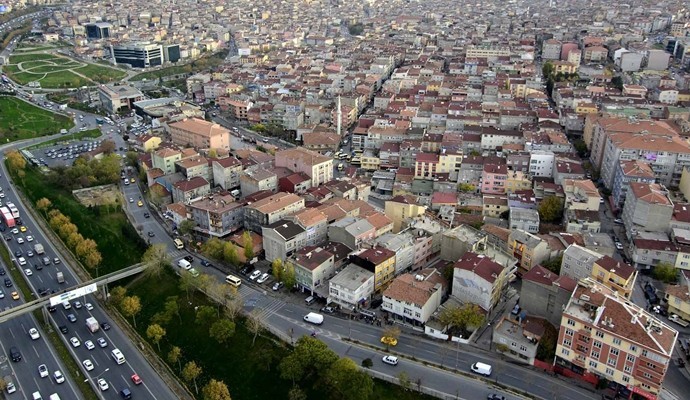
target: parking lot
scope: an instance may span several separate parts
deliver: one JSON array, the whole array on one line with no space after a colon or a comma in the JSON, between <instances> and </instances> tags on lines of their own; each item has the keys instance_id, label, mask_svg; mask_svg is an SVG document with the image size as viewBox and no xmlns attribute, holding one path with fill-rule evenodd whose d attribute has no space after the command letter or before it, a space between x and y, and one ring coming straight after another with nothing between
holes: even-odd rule
<instances>
[{"instance_id":1,"label":"parking lot","mask_svg":"<svg viewBox=\"0 0 690 400\"><path fill-rule=\"evenodd\" d=\"M57 166L71 166L76 158L82 154L97 149L102 143L102 139L97 140L87 140L77 141L70 143L63 143L48 147L32 150L31 152L34 156L41 164L50 168L53 168Z\"/></svg>"}]
</instances>

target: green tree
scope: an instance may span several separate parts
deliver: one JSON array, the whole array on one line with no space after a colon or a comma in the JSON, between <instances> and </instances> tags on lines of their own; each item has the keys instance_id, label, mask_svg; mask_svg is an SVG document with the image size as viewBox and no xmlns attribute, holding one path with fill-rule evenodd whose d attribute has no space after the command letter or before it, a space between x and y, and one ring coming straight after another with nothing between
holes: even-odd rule
<instances>
[{"instance_id":1,"label":"green tree","mask_svg":"<svg viewBox=\"0 0 690 400\"><path fill-rule=\"evenodd\" d=\"M611 83L613 87L617 89L622 91L624 82L622 77L620 76L616 76L611 79Z\"/></svg>"},{"instance_id":2,"label":"green tree","mask_svg":"<svg viewBox=\"0 0 690 400\"><path fill-rule=\"evenodd\" d=\"M196 223L192 220L190 220L186 219L179 224L178 228L178 232L183 236L191 234L196 226Z\"/></svg>"},{"instance_id":3,"label":"green tree","mask_svg":"<svg viewBox=\"0 0 690 400\"><path fill-rule=\"evenodd\" d=\"M562 254L561 256L555 257L543 262L542 261L542 266L547 269L555 273L556 274L560 274L560 272L562 261Z\"/></svg>"},{"instance_id":4,"label":"green tree","mask_svg":"<svg viewBox=\"0 0 690 400\"><path fill-rule=\"evenodd\" d=\"M211 379L202 389L203 400L231 400L231 398L228 387L224 382L213 379Z\"/></svg>"},{"instance_id":5,"label":"green tree","mask_svg":"<svg viewBox=\"0 0 690 400\"><path fill-rule=\"evenodd\" d=\"M276 258L272 263L271 265L273 277L278 281L282 281L283 267L282 263L282 259L278 258Z\"/></svg>"},{"instance_id":6,"label":"green tree","mask_svg":"<svg viewBox=\"0 0 690 400\"><path fill-rule=\"evenodd\" d=\"M677 281L677 275L678 271L672 264L663 262L656 265L653 269L653 277L656 279L668 284L669 283L673 283Z\"/></svg>"},{"instance_id":7,"label":"green tree","mask_svg":"<svg viewBox=\"0 0 690 400\"><path fill-rule=\"evenodd\" d=\"M544 333L541 338L537 349L536 358L542 361L552 363L554 359L556 352L556 348L558 337L558 331L549 323L543 323L544 329Z\"/></svg>"},{"instance_id":8,"label":"green tree","mask_svg":"<svg viewBox=\"0 0 690 400\"><path fill-rule=\"evenodd\" d=\"M165 314L172 318L173 316L177 316L180 323L181 323L181 316L179 310L179 296L168 296L164 305L164 310Z\"/></svg>"},{"instance_id":9,"label":"green tree","mask_svg":"<svg viewBox=\"0 0 690 400\"><path fill-rule=\"evenodd\" d=\"M140 298L135 295L133 296L128 296L123 298L120 304L121 309L123 314L127 317L131 317L134 325L136 328L136 315L141 311L141 307Z\"/></svg>"},{"instance_id":10,"label":"green tree","mask_svg":"<svg viewBox=\"0 0 690 400\"><path fill-rule=\"evenodd\" d=\"M225 243L217 238L212 238L207 240L202 247L202 252L209 257L216 260L224 260L224 253Z\"/></svg>"},{"instance_id":11,"label":"green tree","mask_svg":"<svg viewBox=\"0 0 690 400\"><path fill-rule=\"evenodd\" d=\"M252 311L247 316L246 322L246 326L249 332L253 334L252 347L254 346L256 338L263 329L263 321L259 313Z\"/></svg>"},{"instance_id":12,"label":"green tree","mask_svg":"<svg viewBox=\"0 0 690 400\"><path fill-rule=\"evenodd\" d=\"M146 334L149 340L156 344L160 353L160 342L167 332L164 328L157 324L152 324L147 327Z\"/></svg>"},{"instance_id":13,"label":"green tree","mask_svg":"<svg viewBox=\"0 0 690 400\"><path fill-rule=\"evenodd\" d=\"M48 199L44 197L36 201L36 207L39 211L43 212L44 216L46 216L52 205L52 202Z\"/></svg>"},{"instance_id":14,"label":"green tree","mask_svg":"<svg viewBox=\"0 0 690 400\"><path fill-rule=\"evenodd\" d=\"M237 250L234 244L235 243L227 242L224 245L223 258L227 263L233 266L239 266L240 263L238 253L237 255Z\"/></svg>"},{"instance_id":15,"label":"green tree","mask_svg":"<svg viewBox=\"0 0 690 400\"><path fill-rule=\"evenodd\" d=\"M538 206L538 210L541 221L550 223L554 222L558 222L562 219L563 209L563 201L561 198L554 196L548 196L541 201Z\"/></svg>"},{"instance_id":16,"label":"green tree","mask_svg":"<svg viewBox=\"0 0 690 400\"><path fill-rule=\"evenodd\" d=\"M401 371L397 376L399 386L401 386L404 390L408 391L411 387L411 380L408 374L404 371Z\"/></svg>"},{"instance_id":17,"label":"green tree","mask_svg":"<svg viewBox=\"0 0 690 400\"><path fill-rule=\"evenodd\" d=\"M469 183L460 183L457 188L458 190L459 191L464 193L473 192L476 190L476 187L473 185Z\"/></svg>"},{"instance_id":18,"label":"green tree","mask_svg":"<svg viewBox=\"0 0 690 400\"><path fill-rule=\"evenodd\" d=\"M362 367L366 368L370 368L373 366L373 362L371 358L364 358L361 363Z\"/></svg>"},{"instance_id":19,"label":"green tree","mask_svg":"<svg viewBox=\"0 0 690 400\"><path fill-rule=\"evenodd\" d=\"M182 371L182 376L185 381L194 383L196 393L198 394L198 390L197 381L198 377L202 374L202 368L193 361L189 361L185 366Z\"/></svg>"},{"instance_id":20,"label":"green tree","mask_svg":"<svg viewBox=\"0 0 690 400\"><path fill-rule=\"evenodd\" d=\"M290 390L288 394L288 400L307 400L307 396L302 389L301 389L297 386L293 386Z\"/></svg>"},{"instance_id":21,"label":"green tree","mask_svg":"<svg viewBox=\"0 0 690 400\"><path fill-rule=\"evenodd\" d=\"M286 262L284 268L282 275L282 280L286 287L289 289L293 288L296 284L296 275L294 265L290 262Z\"/></svg>"},{"instance_id":22,"label":"green tree","mask_svg":"<svg viewBox=\"0 0 690 400\"><path fill-rule=\"evenodd\" d=\"M306 336L302 336L298 341L292 353L281 361L279 368L283 379L290 379L294 382L318 376L318 374L327 371L330 367L338 358L337 354L328 348L326 344L319 340Z\"/></svg>"},{"instance_id":23,"label":"green tree","mask_svg":"<svg viewBox=\"0 0 690 400\"><path fill-rule=\"evenodd\" d=\"M477 305L473 304L467 304L461 307L450 307L443 309L439 317L441 324L450 328L450 330L455 332L459 331L461 332L467 330L468 327L479 327L484 321L484 317Z\"/></svg>"},{"instance_id":24,"label":"green tree","mask_svg":"<svg viewBox=\"0 0 690 400\"><path fill-rule=\"evenodd\" d=\"M555 68L552 62L548 61L543 64L542 68L542 72L543 76L547 79L551 77L555 69Z\"/></svg>"},{"instance_id":25,"label":"green tree","mask_svg":"<svg viewBox=\"0 0 690 400\"><path fill-rule=\"evenodd\" d=\"M125 297L127 293L127 289L125 287L119 286L115 286L117 287L112 288L109 293L109 297L112 302L117 305L119 305Z\"/></svg>"},{"instance_id":26,"label":"green tree","mask_svg":"<svg viewBox=\"0 0 690 400\"><path fill-rule=\"evenodd\" d=\"M165 267L171 264L171 260L166 247L164 244L155 244L148 247L148 248L142 256L141 262L146 268L145 274L157 278L159 278Z\"/></svg>"},{"instance_id":27,"label":"green tree","mask_svg":"<svg viewBox=\"0 0 690 400\"><path fill-rule=\"evenodd\" d=\"M344 357L337 360L329 367L325 375L324 379L331 392L331 397L335 399L356 399L367 400L373 393L373 379L367 374L360 370L352 359Z\"/></svg>"},{"instance_id":28,"label":"green tree","mask_svg":"<svg viewBox=\"0 0 690 400\"><path fill-rule=\"evenodd\" d=\"M253 242L251 235L248 231L245 231L242 236L243 246L244 250L244 254L247 261L251 260L254 257Z\"/></svg>"},{"instance_id":29,"label":"green tree","mask_svg":"<svg viewBox=\"0 0 690 400\"><path fill-rule=\"evenodd\" d=\"M209 325L216 317L216 312L214 307L205 305L199 307L196 311L195 323L198 325Z\"/></svg>"},{"instance_id":30,"label":"green tree","mask_svg":"<svg viewBox=\"0 0 690 400\"><path fill-rule=\"evenodd\" d=\"M181 363L181 348L177 346L173 346L169 352L168 351L167 360L172 364L178 364L178 367L180 371L182 370Z\"/></svg>"},{"instance_id":31,"label":"green tree","mask_svg":"<svg viewBox=\"0 0 690 400\"><path fill-rule=\"evenodd\" d=\"M227 319L220 319L212 324L209 330L209 336L214 339L220 344L224 344L234 335L235 331L235 323Z\"/></svg>"}]
</instances>

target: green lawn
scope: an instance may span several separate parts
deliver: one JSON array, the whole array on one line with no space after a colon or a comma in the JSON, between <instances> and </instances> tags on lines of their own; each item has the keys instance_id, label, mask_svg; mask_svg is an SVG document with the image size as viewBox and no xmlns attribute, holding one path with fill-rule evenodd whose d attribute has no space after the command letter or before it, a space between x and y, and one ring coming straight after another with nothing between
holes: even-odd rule
<instances>
[{"instance_id":1,"label":"green lawn","mask_svg":"<svg viewBox=\"0 0 690 400\"><path fill-rule=\"evenodd\" d=\"M47 135L56 133L63 129L69 129L74 126L73 122L70 118L47 111L15 97L0 97L0 142L5 142L19 140Z\"/></svg>"},{"instance_id":2,"label":"green lawn","mask_svg":"<svg viewBox=\"0 0 690 400\"><path fill-rule=\"evenodd\" d=\"M29 54L15 55L11 55L9 59L9 64L17 64L23 62L41 60L53 60L59 58L51 54L43 53L37 54Z\"/></svg>"},{"instance_id":3,"label":"green lawn","mask_svg":"<svg viewBox=\"0 0 690 400\"><path fill-rule=\"evenodd\" d=\"M178 288L179 278L168 268L160 278L144 278L136 280L128 286L128 295L140 296L142 309L137 318L137 329L141 336L146 338L146 330L153 316L164 309L164 304L169 296L179 296L180 319L174 317L169 324L165 325L166 334L160 344L161 350L159 354L163 360L167 360L167 355L173 345L182 348L182 365L190 361L194 361L203 368L203 373L198 382L200 389L211 378L221 380L227 385L234 400L263 399L286 399L292 382L280 379L278 364L290 351L289 347L265 333L257 338L256 343L252 347L252 335L244 326L240 318L236 322L236 332L226 345L220 345L208 336L208 326L195 323L195 307L212 304L202 295L194 295L188 300L185 293ZM430 400L430 397L404 391L398 386L375 380L374 393L370 400ZM303 382L301 386L309 395L308 399L328 399L328 394L308 382ZM178 373L178 365L170 364L171 369ZM156 345L151 343L152 348L157 350Z\"/></svg>"},{"instance_id":4,"label":"green lawn","mask_svg":"<svg viewBox=\"0 0 690 400\"><path fill-rule=\"evenodd\" d=\"M126 76L126 72L121 70L102 66L103 65L90 64L76 69L77 72L88 77L93 80L100 83L105 83L113 81L119 80Z\"/></svg>"},{"instance_id":5,"label":"green lawn","mask_svg":"<svg viewBox=\"0 0 690 400\"><path fill-rule=\"evenodd\" d=\"M46 176L41 173L38 169L27 167L24 179L14 178L15 184L19 185L34 205L38 199L45 197L51 201L53 206L71 219L83 236L95 240L102 255L103 261L99 269L99 275L110 273L139 262L145 249L145 244L131 225L125 215L119 208L93 207L86 207L77 202L70 192L50 183Z\"/></svg>"}]
</instances>

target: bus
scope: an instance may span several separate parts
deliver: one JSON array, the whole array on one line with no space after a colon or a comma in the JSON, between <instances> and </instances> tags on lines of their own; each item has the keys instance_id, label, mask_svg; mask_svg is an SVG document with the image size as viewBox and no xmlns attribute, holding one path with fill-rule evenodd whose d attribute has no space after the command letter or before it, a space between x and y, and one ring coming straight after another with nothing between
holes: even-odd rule
<instances>
[{"instance_id":1,"label":"bus","mask_svg":"<svg viewBox=\"0 0 690 400\"><path fill-rule=\"evenodd\" d=\"M175 247L179 250L183 249L184 247L184 245L182 241L178 238L177 238L173 240Z\"/></svg>"},{"instance_id":2,"label":"bus","mask_svg":"<svg viewBox=\"0 0 690 400\"><path fill-rule=\"evenodd\" d=\"M237 277L233 275L227 275L225 279L225 282L235 287L239 287L241 284L241 280Z\"/></svg>"}]
</instances>

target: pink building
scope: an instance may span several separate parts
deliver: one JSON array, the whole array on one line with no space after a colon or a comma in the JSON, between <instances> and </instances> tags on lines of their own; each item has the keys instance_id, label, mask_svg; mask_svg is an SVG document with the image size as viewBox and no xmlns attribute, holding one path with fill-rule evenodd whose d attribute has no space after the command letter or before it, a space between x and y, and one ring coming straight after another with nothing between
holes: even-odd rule
<instances>
[{"instance_id":1,"label":"pink building","mask_svg":"<svg viewBox=\"0 0 690 400\"><path fill-rule=\"evenodd\" d=\"M568 61L568 56L571 51L574 51L579 52L579 49L578 44L574 43L563 43L561 47L561 51L560 60L564 61Z\"/></svg>"},{"instance_id":2,"label":"pink building","mask_svg":"<svg viewBox=\"0 0 690 400\"><path fill-rule=\"evenodd\" d=\"M507 165L491 164L485 164L483 170L482 175L481 192L484 194L505 194L505 182L507 178Z\"/></svg>"}]
</instances>

